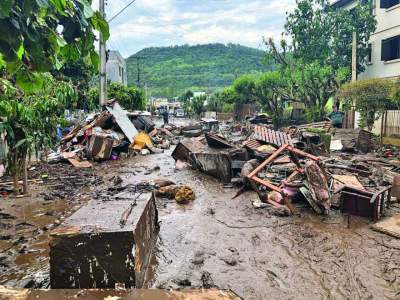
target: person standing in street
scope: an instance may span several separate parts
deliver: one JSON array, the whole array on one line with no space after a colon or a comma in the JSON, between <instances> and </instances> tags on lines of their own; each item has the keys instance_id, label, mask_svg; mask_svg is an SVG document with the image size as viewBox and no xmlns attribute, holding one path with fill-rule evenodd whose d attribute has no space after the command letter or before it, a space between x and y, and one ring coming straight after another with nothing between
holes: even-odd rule
<instances>
[{"instance_id":1,"label":"person standing in street","mask_svg":"<svg viewBox=\"0 0 400 300\"><path fill-rule=\"evenodd\" d=\"M343 124L344 114L344 112L338 110L338 107L335 105L332 107L334 111L327 115L330 121L332 126L335 128L342 128Z\"/></svg>"},{"instance_id":2,"label":"person standing in street","mask_svg":"<svg viewBox=\"0 0 400 300\"><path fill-rule=\"evenodd\" d=\"M169 120L169 113L167 107L165 107L162 114L163 116L164 126L168 124Z\"/></svg>"}]
</instances>

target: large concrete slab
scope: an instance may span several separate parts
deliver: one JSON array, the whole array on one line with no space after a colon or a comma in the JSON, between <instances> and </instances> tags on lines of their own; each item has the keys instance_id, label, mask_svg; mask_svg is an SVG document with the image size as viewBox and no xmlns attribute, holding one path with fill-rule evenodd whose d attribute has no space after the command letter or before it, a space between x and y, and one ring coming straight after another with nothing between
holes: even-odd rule
<instances>
[{"instance_id":1,"label":"large concrete slab","mask_svg":"<svg viewBox=\"0 0 400 300\"><path fill-rule=\"evenodd\" d=\"M52 288L114 288L116 284L122 284L126 287L142 287L146 271L158 232L158 217L154 197L150 192L132 198L132 200L116 201L90 201L76 212L61 225L51 233L50 250L50 279Z\"/></svg>"}]
</instances>

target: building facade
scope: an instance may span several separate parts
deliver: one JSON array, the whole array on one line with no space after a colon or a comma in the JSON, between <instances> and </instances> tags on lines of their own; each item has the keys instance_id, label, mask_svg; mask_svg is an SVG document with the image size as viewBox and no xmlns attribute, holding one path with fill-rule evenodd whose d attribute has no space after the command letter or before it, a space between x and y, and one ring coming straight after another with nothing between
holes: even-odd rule
<instances>
[{"instance_id":1,"label":"building facade","mask_svg":"<svg viewBox=\"0 0 400 300\"><path fill-rule=\"evenodd\" d=\"M112 50L111 49L108 53L108 59L106 65L107 80L111 82L117 82L122 84L126 86L127 84L127 69L125 60L118 51Z\"/></svg>"},{"instance_id":2,"label":"building facade","mask_svg":"<svg viewBox=\"0 0 400 300\"><path fill-rule=\"evenodd\" d=\"M359 74L359 79L380 78L396 78L400 77L400 0L373 0L373 13L377 22L377 26L376 31L370 36L369 53L367 60L366 70L361 74ZM332 4L336 7L342 7L346 9L351 9L358 4L358 0L340 0Z\"/></svg>"}]
</instances>

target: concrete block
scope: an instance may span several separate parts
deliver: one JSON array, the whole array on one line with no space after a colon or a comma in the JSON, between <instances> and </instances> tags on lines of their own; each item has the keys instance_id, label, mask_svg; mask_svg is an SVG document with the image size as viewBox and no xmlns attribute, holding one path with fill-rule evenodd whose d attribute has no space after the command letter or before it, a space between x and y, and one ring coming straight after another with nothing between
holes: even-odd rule
<instances>
[{"instance_id":1,"label":"concrete block","mask_svg":"<svg viewBox=\"0 0 400 300\"><path fill-rule=\"evenodd\" d=\"M150 260L159 229L158 224L158 215L154 197L151 193L146 193L131 201L90 201L76 212L57 228L51 232L50 251L50 279L52 288L114 288L116 284L123 284L128 288L134 287L141 288L145 279L146 270Z\"/></svg>"}]
</instances>

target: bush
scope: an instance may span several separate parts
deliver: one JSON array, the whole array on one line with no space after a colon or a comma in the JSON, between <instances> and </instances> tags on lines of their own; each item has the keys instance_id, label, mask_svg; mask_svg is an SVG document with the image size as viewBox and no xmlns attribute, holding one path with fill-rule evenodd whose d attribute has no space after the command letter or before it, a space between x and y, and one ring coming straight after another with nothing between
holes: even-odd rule
<instances>
[{"instance_id":1,"label":"bush","mask_svg":"<svg viewBox=\"0 0 400 300\"><path fill-rule=\"evenodd\" d=\"M116 99L125 109L134 110L141 110L145 109L146 105L146 101L145 96L143 90L136 87L128 87L123 85L119 83L111 83L108 88L108 99ZM98 103L99 99L99 92L98 88L92 88L89 92L88 99L90 103Z\"/></svg>"},{"instance_id":2,"label":"bush","mask_svg":"<svg viewBox=\"0 0 400 300\"><path fill-rule=\"evenodd\" d=\"M385 79L370 79L366 80L363 80L347 83L341 86L337 96L342 101L354 104L357 111L359 111L361 116L360 123L360 127L366 127L371 131L375 121L380 117L385 110L394 108L397 106L393 96L393 91L395 86L393 81Z\"/></svg>"}]
</instances>

